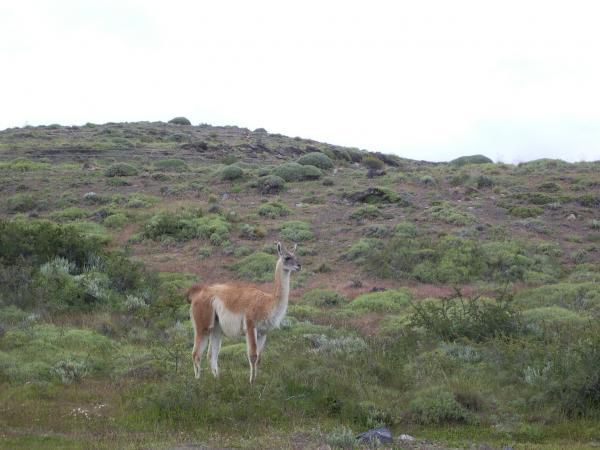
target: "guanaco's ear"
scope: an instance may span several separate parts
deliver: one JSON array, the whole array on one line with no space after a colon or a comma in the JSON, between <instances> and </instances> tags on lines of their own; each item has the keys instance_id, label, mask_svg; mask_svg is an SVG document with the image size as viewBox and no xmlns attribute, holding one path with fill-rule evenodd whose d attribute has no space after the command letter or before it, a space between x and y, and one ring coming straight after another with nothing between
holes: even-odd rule
<instances>
[{"instance_id":1,"label":"guanaco's ear","mask_svg":"<svg viewBox=\"0 0 600 450\"><path fill-rule=\"evenodd\" d=\"M295 243L293 249L292 247L291 253L295 253L295 252L297 248L297 243Z\"/></svg>"},{"instance_id":2,"label":"guanaco's ear","mask_svg":"<svg viewBox=\"0 0 600 450\"><path fill-rule=\"evenodd\" d=\"M277 250L279 255L282 256L283 252L282 250L282 246L280 242L277 242Z\"/></svg>"}]
</instances>

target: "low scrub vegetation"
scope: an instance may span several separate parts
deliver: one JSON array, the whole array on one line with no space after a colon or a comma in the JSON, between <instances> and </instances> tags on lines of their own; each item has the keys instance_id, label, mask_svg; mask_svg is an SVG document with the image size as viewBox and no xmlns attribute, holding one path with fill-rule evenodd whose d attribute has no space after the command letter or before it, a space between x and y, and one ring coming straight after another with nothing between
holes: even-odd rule
<instances>
[{"instance_id":1,"label":"low scrub vegetation","mask_svg":"<svg viewBox=\"0 0 600 450\"><path fill-rule=\"evenodd\" d=\"M244 176L244 172L239 166L233 165L229 165L224 168L220 173L220 175L221 179L230 181L242 178Z\"/></svg>"},{"instance_id":2,"label":"low scrub vegetation","mask_svg":"<svg viewBox=\"0 0 600 450\"><path fill-rule=\"evenodd\" d=\"M450 161L450 164L458 166L462 166L474 164L490 164L494 162L491 159L483 155L472 155L470 156L463 156Z\"/></svg>"},{"instance_id":3,"label":"low scrub vegetation","mask_svg":"<svg viewBox=\"0 0 600 450\"><path fill-rule=\"evenodd\" d=\"M213 214L205 216L201 211L181 211L173 213L165 211L154 215L144 227L143 236L149 239L160 240L169 240L184 241L192 239L202 239L210 241L213 245L220 245L228 240L230 229L230 225L223 216Z\"/></svg>"},{"instance_id":4,"label":"low scrub vegetation","mask_svg":"<svg viewBox=\"0 0 600 450\"><path fill-rule=\"evenodd\" d=\"M413 304L414 312L411 318L411 325L422 328L438 339L448 342L466 338L474 342L478 342L500 336L517 335L521 329L521 320L518 312L509 300L499 300L484 298L465 298L460 294L454 297L438 299L432 299Z\"/></svg>"},{"instance_id":5,"label":"low scrub vegetation","mask_svg":"<svg viewBox=\"0 0 600 450\"><path fill-rule=\"evenodd\" d=\"M283 203L279 202L270 202L264 204L259 207L258 212L259 215L267 218L274 219L287 216L291 213L291 209Z\"/></svg>"},{"instance_id":6,"label":"low scrub vegetation","mask_svg":"<svg viewBox=\"0 0 600 450\"><path fill-rule=\"evenodd\" d=\"M450 224L460 226L464 226L472 224L476 222L476 219L474 215L466 212L461 211L453 207L448 203L446 202L441 204L432 206L428 211L431 217L437 220Z\"/></svg>"},{"instance_id":7,"label":"low scrub vegetation","mask_svg":"<svg viewBox=\"0 0 600 450\"><path fill-rule=\"evenodd\" d=\"M410 278L425 282L454 283L459 284L479 279L502 283L523 280L531 282L546 282L556 280L560 274L555 258L545 253L543 249L523 246L514 241L496 241L482 242L474 240L449 236L433 241L428 237L415 237L407 240L404 229L399 229L393 237L386 241L375 239L362 239L351 248L348 257L363 264L366 270L383 277L402 279Z\"/></svg>"},{"instance_id":8,"label":"low scrub vegetation","mask_svg":"<svg viewBox=\"0 0 600 450\"><path fill-rule=\"evenodd\" d=\"M285 181L290 182L319 179L323 174L320 169L312 165L304 165L293 162L279 165L274 168L272 174L281 178Z\"/></svg>"},{"instance_id":9,"label":"low scrub vegetation","mask_svg":"<svg viewBox=\"0 0 600 450\"><path fill-rule=\"evenodd\" d=\"M297 243L300 242L311 240L315 237L311 230L310 224L302 221L289 221L282 224L280 231L280 236L284 241L293 242Z\"/></svg>"},{"instance_id":10,"label":"low scrub vegetation","mask_svg":"<svg viewBox=\"0 0 600 450\"><path fill-rule=\"evenodd\" d=\"M264 282L273 280L276 260L275 256L262 252L257 252L242 259L231 267L242 278L247 280Z\"/></svg>"},{"instance_id":11,"label":"low scrub vegetation","mask_svg":"<svg viewBox=\"0 0 600 450\"><path fill-rule=\"evenodd\" d=\"M177 125L191 125L191 122L187 118L179 116L169 120L169 123Z\"/></svg>"},{"instance_id":12,"label":"low scrub vegetation","mask_svg":"<svg viewBox=\"0 0 600 450\"><path fill-rule=\"evenodd\" d=\"M326 155L322 153L318 152L313 152L302 156L296 161L302 165L316 167L320 169L325 170L333 169L334 165L332 160Z\"/></svg>"},{"instance_id":13,"label":"low scrub vegetation","mask_svg":"<svg viewBox=\"0 0 600 450\"><path fill-rule=\"evenodd\" d=\"M115 177L134 176L138 174L138 170L130 164L124 163L118 163L110 165L105 171L104 175L108 177Z\"/></svg>"},{"instance_id":14,"label":"low scrub vegetation","mask_svg":"<svg viewBox=\"0 0 600 450\"><path fill-rule=\"evenodd\" d=\"M358 433L381 426L416 437L416 442L396 442L390 446L425 448L592 448L599 439L600 310L598 232L599 164L543 160L516 165L467 158L450 164L418 161L235 127L148 123L26 127L0 131L0 399L0 448L174 448L192 444L213 448L358 447ZM269 332L256 384L249 387L246 346L243 340L223 338L218 381L213 379L205 357L200 381L193 378L190 354L194 338L184 292L194 283L261 283L260 289L271 291L276 259L275 240L300 243L297 253L304 269L293 275L288 310L280 328Z\"/></svg>"},{"instance_id":15,"label":"low scrub vegetation","mask_svg":"<svg viewBox=\"0 0 600 450\"><path fill-rule=\"evenodd\" d=\"M155 162L154 164L154 168L159 171L172 172L184 172L190 170L186 162L180 159L163 159Z\"/></svg>"},{"instance_id":16,"label":"low scrub vegetation","mask_svg":"<svg viewBox=\"0 0 600 450\"><path fill-rule=\"evenodd\" d=\"M404 290L385 290L387 291L363 294L354 299L349 305L349 308L356 311L390 313L403 311L408 307L411 298L409 293Z\"/></svg>"}]
</instances>

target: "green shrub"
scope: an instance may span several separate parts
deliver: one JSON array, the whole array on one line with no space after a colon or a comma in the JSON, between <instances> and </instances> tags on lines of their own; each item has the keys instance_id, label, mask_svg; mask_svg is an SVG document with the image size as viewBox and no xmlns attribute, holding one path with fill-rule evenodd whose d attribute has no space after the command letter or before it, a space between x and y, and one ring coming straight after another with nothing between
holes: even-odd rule
<instances>
[{"instance_id":1,"label":"green shrub","mask_svg":"<svg viewBox=\"0 0 600 450\"><path fill-rule=\"evenodd\" d=\"M274 175L267 175L259 180L258 186L261 194L276 194L281 192L285 187L285 181L282 177Z\"/></svg>"},{"instance_id":2,"label":"green shrub","mask_svg":"<svg viewBox=\"0 0 600 450\"><path fill-rule=\"evenodd\" d=\"M376 239L368 238L361 238L359 241L352 245L347 254L347 257L358 264L364 263L367 259L372 258L384 247L384 242L380 240Z\"/></svg>"},{"instance_id":3,"label":"green shrub","mask_svg":"<svg viewBox=\"0 0 600 450\"><path fill-rule=\"evenodd\" d=\"M273 169L273 175L277 176L288 182L301 181L304 176L304 168L301 164L293 162L295 163L288 163L282 164L278 166Z\"/></svg>"},{"instance_id":4,"label":"green shrub","mask_svg":"<svg viewBox=\"0 0 600 450\"><path fill-rule=\"evenodd\" d=\"M46 221L0 220L0 257L6 264L16 264L18 260L23 258L29 261L34 265L40 265L58 256L73 262L79 267L83 267L89 258L102 252L101 244L97 240L88 239L74 228L67 225L59 225Z\"/></svg>"},{"instance_id":5,"label":"green shrub","mask_svg":"<svg viewBox=\"0 0 600 450\"><path fill-rule=\"evenodd\" d=\"M516 310L510 301L478 298L465 298L459 296L452 298L423 301L413 304L414 313L410 317L411 326L422 328L428 333L439 339L451 342L457 339L466 338L478 342L484 341L497 336L508 336L518 334L522 329L520 314Z\"/></svg>"},{"instance_id":6,"label":"green shrub","mask_svg":"<svg viewBox=\"0 0 600 450\"><path fill-rule=\"evenodd\" d=\"M527 309L553 306L565 308L578 311L586 311L600 313L600 284L592 282L585 283L559 283L522 291L515 295L515 303L519 306Z\"/></svg>"},{"instance_id":7,"label":"green shrub","mask_svg":"<svg viewBox=\"0 0 600 450\"><path fill-rule=\"evenodd\" d=\"M375 219L381 216L382 214L378 207L375 205L365 205L352 213L350 217L353 219L360 220L371 219Z\"/></svg>"},{"instance_id":8,"label":"green shrub","mask_svg":"<svg viewBox=\"0 0 600 450\"><path fill-rule=\"evenodd\" d=\"M350 158L351 162L358 163L360 163L365 155L367 154L367 152L356 148L347 148L345 149Z\"/></svg>"},{"instance_id":9,"label":"green shrub","mask_svg":"<svg viewBox=\"0 0 600 450\"><path fill-rule=\"evenodd\" d=\"M520 280L531 281L551 282L557 279L560 273L557 263L552 254L548 255L545 247L532 248L515 241L507 241L503 242L487 242L481 245L481 249L485 263L483 278L503 283Z\"/></svg>"},{"instance_id":10,"label":"green shrub","mask_svg":"<svg viewBox=\"0 0 600 450\"><path fill-rule=\"evenodd\" d=\"M163 159L158 161L154 162L154 169L161 171L180 172L184 172L190 170L186 162L180 159Z\"/></svg>"},{"instance_id":11,"label":"green shrub","mask_svg":"<svg viewBox=\"0 0 600 450\"><path fill-rule=\"evenodd\" d=\"M442 343L440 346L440 351L447 356L463 363L476 363L482 361L482 356L481 352L477 350L474 346L466 344L454 343Z\"/></svg>"},{"instance_id":12,"label":"green shrub","mask_svg":"<svg viewBox=\"0 0 600 450\"><path fill-rule=\"evenodd\" d=\"M270 202L264 204L259 207L258 212L260 216L266 217L274 219L287 216L291 213L291 209L283 203L279 202Z\"/></svg>"},{"instance_id":13,"label":"green shrub","mask_svg":"<svg viewBox=\"0 0 600 450\"><path fill-rule=\"evenodd\" d=\"M233 270L242 278L258 282L273 281L275 266L277 259L275 256L262 252L258 252L244 258L232 266Z\"/></svg>"},{"instance_id":14,"label":"green shrub","mask_svg":"<svg viewBox=\"0 0 600 450\"><path fill-rule=\"evenodd\" d=\"M529 218L525 219L518 220L514 222L515 225L520 226L532 232L543 234L548 234L549 232L545 222L543 220L536 218Z\"/></svg>"},{"instance_id":15,"label":"green shrub","mask_svg":"<svg viewBox=\"0 0 600 450\"><path fill-rule=\"evenodd\" d=\"M131 208L146 208L156 204L160 202L160 198L155 196L144 194L138 193L134 193L129 196L125 202L124 206Z\"/></svg>"},{"instance_id":16,"label":"green shrub","mask_svg":"<svg viewBox=\"0 0 600 450\"><path fill-rule=\"evenodd\" d=\"M191 125L191 123L187 118L179 116L172 119L167 123L169 123L177 125Z\"/></svg>"},{"instance_id":17,"label":"green shrub","mask_svg":"<svg viewBox=\"0 0 600 450\"><path fill-rule=\"evenodd\" d=\"M283 223L280 229L280 235L282 239L291 242L301 242L310 240L314 238L314 236L310 228L310 224L300 221L290 221Z\"/></svg>"},{"instance_id":18,"label":"green shrub","mask_svg":"<svg viewBox=\"0 0 600 450\"><path fill-rule=\"evenodd\" d=\"M343 195L353 203L361 202L362 203L375 204L386 203L397 204L401 206L409 206L410 202L407 200L402 198L395 192L387 188L375 187L366 190Z\"/></svg>"},{"instance_id":19,"label":"green shrub","mask_svg":"<svg viewBox=\"0 0 600 450\"><path fill-rule=\"evenodd\" d=\"M129 181L121 177L114 177L108 179L107 182L108 185L113 187L117 187L130 186L132 185Z\"/></svg>"},{"instance_id":20,"label":"green shrub","mask_svg":"<svg viewBox=\"0 0 600 450\"><path fill-rule=\"evenodd\" d=\"M360 353L365 351L369 348L366 343L362 338L353 336L331 337L321 334L304 334L303 337L309 340L311 345L311 351L315 353L325 354L346 353Z\"/></svg>"},{"instance_id":21,"label":"green shrub","mask_svg":"<svg viewBox=\"0 0 600 450\"><path fill-rule=\"evenodd\" d=\"M320 179L322 175L322 171L319 168L312 165L304 165L303 174L302 173L303 180L315 180Z\"/></svg>"},{"instance_id":22,"label":"green shrub","mask_svg":"<svg viewBox=\"0 0 600 450\"><path fill-rule=\"evenodd\" d=\"M335 428L326 435L326 443L333 448L350 449L355 448L356 444L355 433L349 428L345 426L338 426Z\"/></svg>"},{"instance_id":23,"label":"green shrub","mask_svg":"<svg viewBox=\"0 0 600 450\"><path fill-rule=\"evenodd\" d=\"M600 411L600 330L597 322L592 321L577 334L577 338L559 339L551 339L546 334L545 339L538 341L529 341L527 348L520 345L517 361L506 361L512 366L516 363L522 367L522 377L524 382L534 389L531 400L532 404L539 406L547 406L562 416L573 418L597 418ZM572 330L563 336L573 336ZM527 352L527 357L523 358L523 351Z\"/></svg>"},{"instance_id":24,"label":"green shrub","mask_svg":"<svg viewBox=\"0 0 600 450\"><path fill-rule=\"evenodd\" d=\"M52 312L72 310L88 310L96 306L108 304L111 298L110 281L107 275L97 272L86 272L80 275L73 275L74 267L65 267L64 262L69 262L58 258L41 266L35 279L38 295L37 301L39 305Z\"/></svg>"},{"instance_id":25,"label":"green shrub","mask_svg":"<svg viewBox=\"0 0 600 450\"><path fill-rule=\"evenodd\" d=\"M242 178L244 175L244 171L238 166L234 165L230 165L226 167L220 172L220 175L221 179L230 181Z\"/></svg>"},{"instance_id":26,"label":"green shrub","mask_svg":"<svg viewBox=\"0 0 600 450\"><path fill-rule=\"evenodd\" d=\"M56 211L51 214L51 218L57 221L64 222L79 220L84 219L88 214L86 210L76 207L70 207L62 210Z\"/></svg>"},{"instance_id":27,"label":"green shrub","mask_svg":"<svg viewBox=\"0 0 600 450\"><path fill-rule=\"evenodd\" d=\"M434 185L436 182L435 178L430 175L425 175L421 177L420 176L419 182L424 185Z\"/></svg>"},{"instance_id":28,"label":"green shrub","mask_svg":"<svg viewBox=\"0 0 600 450\"><path fill-rule=\"evenodd\" d=\"M394 233L396 237L409 238L415 238L417 235L417 228L414 223L406 222L401 222L396 225L394 229Z\"/></svg>"},{"instance_id":29,"label":"green shrub","mask_svg":"<svg viewBox=\"0 0 600 450\"><path fill-rule=\"evenodd\" d=\"M574 329L582 329L586 324L590 322L590 317L586 317L576 312L557 306L549 306L530 309L523 312L523 317L526 328L534 333L549 332L571 331Z\"/></svg>"},{"instance_id":30,"label":"green shrub","mask_svg":"<svg viewBox=\"0 0 600 450\"><path fill-rule=\"evenodd\" d=\"M108 288L122 294L133 293L143 291L144 297L151 297L153 291L156 287L157 281L154 274L147 272L141 262L131 260L119 253L111 253L105 258L104 265L104 272L108 280Z\"/></svg>"},{"instance_id":31,"label":"green shrub","mask_svg":"<svg viewBox=\"0 0 600 450\"><path fill-rule=\"evenodd\" d=\"M262 225L257 225L243 224L240 230L240 237L247 239L254 240L263 238L267 235L267 231Z\"/></svg>"},{"instance_id":32,"label":"green shrub","mask_svg":"<svg viewBox=\"0 0 600 450\"><path fill-rule=\"evenodd\" d=\"M97 205L106 204L111 203L113 199L110 197L105 195L99 194L98 194L92 191L93 192L88 192L83 195L83 200L86 204Z\"/></svg>"},{"instance_id":33,"label":"green shrub","mask_svg":"<svg viewBox=\"0 0 600 450\"><path fill-rule=\"evenodd\" d=\"M593 208L600 208L600 195L591 194L587 194L582 196L581 196L576 199L577 203L584 207Z\"/></svg>"},{"instance_id":34,"label":"green shrub","mask_svg":"<svg viewBox=\"0 0 600 450\"><path fill-rule=\"evenodd\" d=\"M75 382L79 382L88 374L88 368L84 361L62 360L56 363L52 369L52 372L60 379L63 384L71 384Z\"/></svg>"},{"instance_id":35,"label":"green shrub","mask_svg":"<svg viewBox=\"0 0 600 450\"><path fill-rule=\"evenodd\" d=\"M494 186L494 184L495 184L493 179L489 177L484 175L479 175L476 180L476 184L478 189L486 188L490 188Z\"/></svg>"},{"instance_id":36,"label":"green shrub","mask_svg":"<svg viewBox=\"0 0 600 450\"><path fill-rule=\"evenodd\" d=\"M452 225L464 226L472 224L476 222L476 217L472 214L461 211L453 207L447 202L443 202L442 204L433 206L429 209L429 213L433 219L439 220Z\"/></svg>"},{"instance_id":37,"label":"green shrub","mask_svg":"<svg viewBox=\"0 0 600 450\"><path fill-rule=\"evenodd\" d=\"M110 242L112 238L108 232L105 227L97 223L88 221L77 221L65 225L72 228L78 233L87 238L98 240L97 241L102 244L106 244Z\"/></svg>"},{"instance_id":38,"label":"green shrub","mask_svg":"<svg viewBox=\"0 0 600 450\"><path fill-rule=\"evenodd\" d=\"M317 167L310 165L302 165L295 162L285 163L275 167L273 170L273 175L277 176L288 182L301 181L311 179L317 179L321 177L322 173Z\"/></svg>"},{"instance_id":39,"label":"green shrub","mask_svg":"<svg viewBox=\"0 0 600 450\"><path fill-rule=\"evenodd\" d=\"M467 185L471 179L471 177L469 173L465 171L456 174L454 174L449 178L449 182L451 186L455 186L454 187Z\"/></svg>"},{"instance_id":40,"label":"green shrub","mask_svg":"<svg viewBox=\"0 0 600 450\"><path fill-rule=\"evenodd\" d=\"M414 400L411 401L409 407L413 417L416 422L426 425L438 425L446 423L469 422L471 419L469 412L456 400L453 393L441 386L424 389L418 392Z\"/></svg>"},{"instance_id":41,"label":"green shrub","mask_svg":"<svg viewBox=\"0 0 600 450\"><path fill-rule=\"evenodd\" d=\"M521 169L520 173L524 173L527 174L535 171L540 172L546 172L551 171L557 169L564 169L569 167L569 165L571 164L559 159L542 158L540 159L534 160L521 163L518 164L518 168Z\"/></svg>"},{"instance_id":42,"label":"green shrub","mask_svg":"<svg viewBox=\"0 0 600 450\"><path fill-rule=\"evenodd\" d=\"M371 224L363 228L363 234L365 237L382 239L390 235L390 230L386 226L378 224Z\"/></svg>"},{"instance_id":43,"label":"green shrub","mask_svg":"<svg viewBox=\"0 0 600 450\"><path fill-rule=\"evenodd\" d=\"M509 209L509 214L516 217L523 218L537 217L543 213L543 209L538 207L528 206L514 206Z\"/></svg>"},{"instance_id":44,"label":"green shrub","mask_svg":"<svg viewBox=\"0 0 600 450\"><path fill-rule=\"evenodd\" d=\"M9 330L4 336L0 353L0 377L15 382L23 383L37 381L51 381L54 377L67 384L78 381L87 375L110 373L117 345L108 338L94 331L47 324L36 324L25 330Z\"/></svg>"},{"instance_id":45,"label":"green shrub","mask_svg":"<svg viewBox=\"0 0 600 450\"><path fill-rule=\"evenodd\" d=\"M408 291L400 289L394 289L381 292L366 293L361 295L356 298L348 305L350 309L368 312L395 313L402 311L409 306L411 297Z\"/></svg>"},{"instance_id":46,"label":"green shrub","mask_svg":"<svg viewBox=\"0 0 600 450\"><path fill-rule=\"evenodd\" d=\"M597 323L590 325L582 338L573 343L569 342L556 349L552 365L544 385L544 394L550 405L559 405L560 410L569 417L597 417L600 412L600 330Z\"/></svg>"},{"instance_id":47,"label":"green shrub","mask_svg":"<svg viewBox=\"0 0 600 450\"><path fill-rule=\"evenodd\" d=\"M216 215L202 216L201 211L180 211L178 212L162 212L153 216L145 226L143 233L145 238L157 240L171 238L180 241L184 241L197 238L208 240L215 245L220 245L229 239L230 225L221 215Z\"/></svg>"},{"instance_id":48,"label":"green shrub","mask_svg":"<svg viewBox=\"0 0 600 450\"><path fill-rule=\"evenodd\" d=\"M7 199L7 208L9 212L28 212L38 208L40 205L37 199L30 194L15 194Z\"/></svg>"},{"instance_id":49,"label":"green shrub","mask_svg":"<svg viewBox=\"0 0 600 450\"><path fill-rule=\"evenodd\" d=\"M493 241L482 243L478 241L450 236L437 240L432 240L430 235L415 236L413 228L408 224L403 227L408 234L404 234L397 231L392 239L386 242L375 240L361 240L351 248L351 252L363 266L366 271L381 277L390 277L398 279L413 278L423 282L455 283L459 284L479 279L504 283L522 280L530 282L551 282L561 275L555 256L544 254L544 249L538 249L512 241L498 242Z\"/></svg>"},{"instance_id":50,"label":"green shrub","mask_svg":"<svg viewBox=\"0 0 600 450\"><path fill-rule=\"evenodd\" d=\"M110 228L121 228L128 223L128 217L123 213L117 213L107 216L103 221L104 225Z\"/></svg>"},{"instance_id":51,"label":"green shrub","mask_svg":"<svg viewBox=\"0 0 600 450\"><path fill-rule=\"evenodd\" d=\"M545 182L538 186L538 191L553 193L561 191L561 186L554 182Z\"/></svg>"},{"instance_id":52,"label":"green shrub","mask_svg":"<svg viewBox=\"0 0 600 450\"><path fill-rule=\"evenodd\" d=\"M407 259L400 268L407 271L407 262L412 259L417 263L412 270L412 275L418 280L424 282L436 282L460 284L475 279L481 275L485 267L482 249L476 241L451 237L446 237L437 242L432 249L410 249L415 243L407 243L405 251L395 256L395 262L404 254Z\"/></svg>"},{"instance_id":53,"label":"green shrub","mask_svg":"<svg viewBox=\"0 0 600 450\"><path fill-rule=\"evenodd\" d=\"M375 170L379 170L383 169L385 165L383 161L375 156L369 155L362 158L362 164L369 169Z\"/></svg>"},{"instance_id":54,"label":"green shrub","mask_svg":"<svg viewBox=\"0 0 600 450\"><path fill-rule=\"evenodd\" d=\"M522 193L513 195L514 198L519 199L531 204L538 205L545 205L550 204L556 201L555 198L546 194L537 192L531 193Z\"/></svg>"},{"instance_id":55,"label":"green shrub","mask_svg":"<svg viewBox=\"0 0 600 450\"><path fill-rule=\"evenodd\" d=\"M323 289L314 289L305 293L302 298L303 302L316 306L323 307L334 307L343 305L347 303L348 301L344 296L334 291L327 290Z\"/></svg>"},{"instance_id":56,"label":"green shrub","mask_svg":"<svg viewBox=\"0 0 600 450\"><path fill-rule=\"evenodd\" d=\"M17 158L10 161L0 162L0 170L5 169L12 172L25 172L41 170L47 169L51 167L49 163L33 161L23 158Z\"/></svg>"},{"instance_id":57,"label":"green shrub","mask_svg":"<svg viewBox=\"0 0 600 450\"><path fill-rule=\"evenodd\" d=\"M313 152L304 155L299 158L297 162L302 165L314 166L320 169L326 170L333 169L334 165L331 159L326 155L322 153L318 152Z\"/></svg>"},{"instance_id":58,"label":"green shrub","mask_svg":"<svg viewBox=\"0 0 600 450\"><path fill-rule=\"evenodd\" d=\"M30 314L24 311L13 305L7 306L0 306L0 328L11 326L15 326L26 322Z\"/></svg>"},{"instance_id":59,"label":"green shrub","mask_svg":"<svg viewBox=\"0 0 600 450\"><path fill-rule=\"evenodd\" d=\"M117 163L111 165L105 170L104 175L108 177L112 177L133 176L138 175L138 170L133 166L129 164L125 163Z\"/></svg>"},{"instance_id":60,"label":"green shrub","mask_svg":"<svg viewBox=\"0 0 600 450\"><path fill-rule=\"evenodd\" d=\"M472 164L490 164L494 162L491 159L483 155L472 155L470 156L463 156L450 161L450 164L457 166L462 166Z\"/></svg>"}]
</instances>

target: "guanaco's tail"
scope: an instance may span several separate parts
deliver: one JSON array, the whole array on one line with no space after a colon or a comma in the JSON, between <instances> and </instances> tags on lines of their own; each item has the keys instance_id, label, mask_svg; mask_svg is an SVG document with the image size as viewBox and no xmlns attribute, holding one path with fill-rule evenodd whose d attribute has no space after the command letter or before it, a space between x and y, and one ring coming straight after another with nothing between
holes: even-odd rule
<instances>
[{"instance_id":1,"label":"guanaco's tail","mask_svg":"<svg viewBox=\"0 0 600 450\"><path fill-rule=\"evenodd\" d=\"M186 293L186 299L188 303L191 303L192 301L193 296L197 293L202 291L203 290L205 286L201 284L195 284L188 289Z\"/></svg>"}]
</instances>

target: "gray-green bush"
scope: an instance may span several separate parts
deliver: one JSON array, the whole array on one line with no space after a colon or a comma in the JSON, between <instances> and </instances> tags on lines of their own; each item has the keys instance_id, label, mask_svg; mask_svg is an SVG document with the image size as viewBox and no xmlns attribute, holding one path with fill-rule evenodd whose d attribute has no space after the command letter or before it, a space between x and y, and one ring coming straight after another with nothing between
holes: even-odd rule
<instances>
[{"instance_id":1,"label":"gray-green bush","mask_svg":"<svg viewBox=\"0 0 600 450\"><path fill-rule=\"evenodd\" d=\"M133 165L125 163L115 163L110 166L105 170L104 175L108 177L115 177L134 176L138 174L138 170Z\"/></svg>"},{"instance_id":2,"label":"gray-green bush","mask_svg":"<svg viewBox=\"0 0 600 450\"><path fill-rule=\"evenodd\" d=\"M304 155L299 158L297 162L302 165L314 166L320 169L327 170L332 169L334 166L333 161L326 155L322 153L318 152L313 152Z\"/></svg>"}]
</instances>

